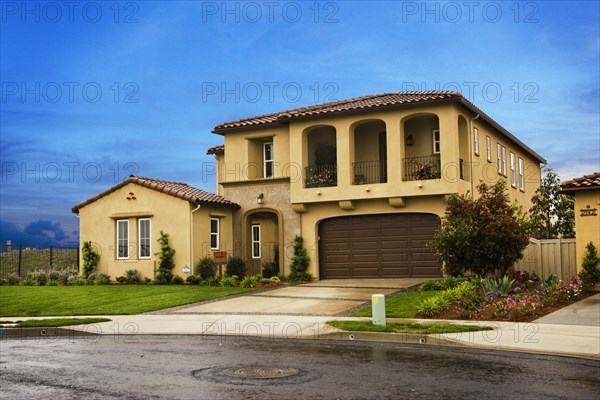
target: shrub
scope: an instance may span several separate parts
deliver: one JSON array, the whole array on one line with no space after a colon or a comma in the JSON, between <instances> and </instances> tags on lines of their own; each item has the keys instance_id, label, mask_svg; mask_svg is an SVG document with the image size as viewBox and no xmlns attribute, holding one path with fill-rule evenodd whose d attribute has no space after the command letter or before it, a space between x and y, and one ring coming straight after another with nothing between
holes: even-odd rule
<instances>
[{"instance_id":1,"label":"shrub","mask_svg":"<svg viewBox=\"0 0 600 400\"><path fill-rule=\"evenodd\" d=\"M243 279L246 274L246 263L244 259L240 257L232 256L234 257L230 257L226 265L226 276L231 277L236 276Z\"/></svg>"},{"instance_id":2,"label":"shrub","mask_svg":"<svg viewBox=\"0 0 600 400\"><path fill-rule=\"evenodd\" d=\"M35 281L37 285L41 286L45 286L45 285L48 280L48 276L46 272L40 270L36 270L32 272L28 274L27 273L27 278Z\"/></svg>"},{"instance_id":3,"label":"shrub","mask_svg":"<svg viewBox=\"0 0 600 400\"><path fill-rule=\"evenodd\" d=\"M74 274L74 271L70 269L63 269L57 271L58 273L58 279L57 279L61 285L67 285L68 283L68 278Z\"/></svg>"},{"instance_id":4,"label":"shrub","mask_svg":"<svg viewBox=\"0 0 600 400\"><path fill-rule=\"evenodd\" d=\"M19 284L19 285L24 286L36 286L38 282L33 279L29 278L24 278L26 279L21 280Z\"/></svg>"},{"instance_id":5,"label":"shrub","mask_svg":"<svg viewBox=\"0 0 600 400\"><path fill-rule=\"evenodd\" d=\"M148 277L145 277L144 279L144 283L146 284L150 284L152 283L152 279Z\"/></svg>"},{"instance_id":6,"label":"shrub","mask_svg":"<svg viewBox=\"0 0 600 400\"><path fill-rule=\"evenodd\" d=\"M18 274L14 273L12 273L7 276L6 280L9 285L18 285L20 281Z\"/></svg>"},{"instance_id":7,"label":"shrub","mask_svg":"<svg viewBox=\"0 0 600 400\"><path fill-rule=\"evenodd\" d=\"M214 277L207 278L200 281L200 285L205 286L215 286L219 282L219 278L216 276L212 276Z\"/></svg>"},{"instance_id":8,"label":"shrub","mask_svg":"<svg viewBox=\"0 0 600 400\"><path fill-rule=\"evenodd\" d=\"M88 283L86 278L82 276L76 275L71 275L67 280L68 285L77 286L84 286Z\"/></svg>"},{"instance_id":9,"label":"shrub","mask_svg":"<svg viewBox=\"0 0 600 400\"><path fill-rule=\"evenodd\" d=\"M514 279L510 279L508 276L504 276L502 279L490 278L485 278L481 279L480 283L481 287L486 295L508 295L510 292L515 281Z\"/></svg>"},{"instance_id":10,"label":"shrub","mask_svg":"<svg viewBox=\"0 0 600 400\"><path fill-rule=\"evenodd\" d=\"M6 283L6 279L2 279L4 278L0 279L0 286L4 286Z\"/></svg>"},{"instance_id":11,"label":"shrub","mask_svg":"<svg viewBox=\"0 0 600 400\"><path fill-rule=\"evenodd\" d=\"M430 317L436 316L448 307L450 303L444 298L440 296L435 296L423 300L417 305L417 309L418 313L425 316Z\"/></svg>"},{"instance_id":12,"label":"shrub","mask_svg":"<svg viewBox=\"0 0 600 400\"><path fill-rule=\"evenodd\" d=\"M307 250L304 246L304 242L302 236L295 236L293 250L294 254L292 258L290 266L291 272L289 278L292 281L301 281L306 280L307 276L311 274L306 274L306 269L307 271L309 265L310 259L307 254Z\"/></svg>"},{"instance_id":13,"label":"shrub","mask_svg":"<svg viewBox=\"0 0 600 400\"><path fill-rule=\"evenodd\" d=\"M125 276L120 276L116 278L116 281L121 284L125 284L127 281L127 277Z\"/></svg>"},{"instance_id":14,"label":"shrub","mask_svg":"<svg viewBox=\"0 0 600 400\"><path fill-rule=\"evenodd\" d=\"M59 280L60 274L59 270L51 269L47 274L48 280L52 280L57 281Z\"/></svg>"},{"instance_id":15,"label":"shrub","mask_svg":"<svg viewBox=\"0 0 600 400\"><path fill-rule=\"evenodd\" d=\"M272 275L274 270L275 264L274 262L264 262L262 266L262 277L267 278L271 278Z\"/></svg>"},{"instance_id":16,"label":"shrub","mask_svg":"<svg viewBox=\"0 0 600 400\"><path fill-rule=\"evenodd\" d=\"M258 282L258 278L255 276L247 276L241 281L240 286L240 287L247 288L255 288Z\"/></svg>"},{"instance_id":17,"label":"shrub","mask_svg":"<svg viewBox=\"0 0 600 400\"><path fill-rule=\"evenodd\" d=\"M267 278L260 278L258 281L258 283L265 284L271 283L271 280Z\"/></svg>"},{"instance_id":18,"label":"shrub","mask_svg":"<svg viewBox=\"0 0 600 400\"><path fill-rule=\"evenodd\" d=\"M46 284L46 286L59 286L59 281L57 280L49 279Z\"/></svg>"},{"instance_id":19,"label":"shrub","mask_svg":"<svg viewBox=\"0 0 600 400\"><path fill-rule=\"evenodd\" d=\"M156 254L159 258L158 275L157 273L155 283L158 284L167 284L171 282L173 277L172 271L175 266L173 259L174 257L175 251L169 244L169 235L161 230L159 239L157 240L160 245L160 251Z\"/></svg>"},{"instance_id":20,"label":"shrub","mask_svg":"<svg viewBox=\"0 0 600 400\"><path fill-rule=\"evenodd\" d=\"M197 261L196 268L197 272L201 279L206 279L214 277L216 275L217 267L215 261L207 256Z\"/></svg>"},{"instance_id":21,"label":"shrub","mask_svg":"<svg viewBox=\"0 0 600 400\"><path fill-rule=\"evenodd\" d=\"M126 278L125 282L129 284L139 284L141 281L141 273L137 270L135 269L125 270L124 277Z\"/></svg>"},{"instance_id":22,"label":"shrub","mask_svg":"<svg viewBox=\"0 0 600 400\"><path fill-rule=\"evenodd\" d=\"M238 276L234 275L230 276L226 276L222 278L221 277L220 286L223 287L234 287L238 285Z\"/></svg>"},{"instance_id":23,"label":"shrub","mask_svg":"<svg viewBox=\"0 0 600 400\"><path fill-rule=\"evenodd\" d=\"M270 281L273 282L278 282L278 283L282 281L276 276L274 276L270 278Z\"/></svg>"},{"instance_id":24,"label":"shrub","mask_svg":"<svg viewBox=\"0 0 600 400\"><path fill-rule=\"evenodd\" d=\"M592 287L594 284L600 282L600 269L596 268L599 262L597 251L596 248L592 242L589 242L586 246L586 252L583 259L582 264L583 269L578 276L582 281L584 285L588 288Z\"/></svg>"},{"instance_id":25,"label":"shrub","mask_svg":"<svg viewBox=\"0 0 600 400\"><path fill-rule=\"evenodd\" d=\"M110 277L106 274L99 273L93 281L93 284L96 285L106 285L110 284Z\"/></svg>"},{"instance_id":26,"label":"shrub","mask_svg":"<svg viewBox=\"0 0 600 400\"><path fill-rule=\"evenodd\" d=\"M503 277L516 261L522 257L522 253L529 242L527 223L521 214L520 209L511 203L506 192L506 184L504 180L499 180L495 185L489 186L484 183L480 183L477 188L480 195L476 200L468 195L453 194L447 197L448 206L441 227L436 234L432 247L437 255L444 263L447 274L458 276L466 272L471 272L478 276L494 275Z\"/></svg>"},{"instance_id":27,"label":"shrub","mask_svg":"<svg viewBox=\"0 0 600 400\"><path fill-rule=\"evenodd\" d=\"M184 284L184 279L181 277L177 275L173 275L172 280L171 278L171 283L174 284L179 285Z\"/></svg>"},{"instance_id":28,"label":"shrub","mask_svg":"<svg viewBox=\"0 0 600 400\"><path fill-rule=\"evenodd\" d=\"M93 249L92 246L91 241L84 241L82 248L83 268L82 275L87 278L96 268L100 257Z\"/></svg>"},{"instance_id":29,"label":"shrub","mask_svg":"<svg viewBox=\"0 0 600 400\"><path fill-rule=\"evenodd\" d=\"M419 291L432 291L443 290L442 285L440 281L438 280L428 280L424 282L419 286Z\"/></svg>"},{"instance_id":30,"label":"shrub","mask_svg":"<svg viewBox=\"0 0 600 400\"><path fill-rule=\"evenodd\" d=\"M100 272L94 272L90 274L89 274L87 278L87 283L90 285L97 284L95 285L109 284L110 282L110 276L107 274ZM96 283L97 278L99 283ZM102 282L106 282L107 283L102 283Z\"/></svg>"},{"instance_id":31,"label":"shrub","mask_svg":"<svg viewBox=\"0 0 600 400\"><path fill-rule=\"evenodd\" d=\"M200 276L198 275L191 275L186 278L186 283L188 283L194 285L198 285L201 281L202 280Z\"/></svg>"},{"instance_id":32,"label":"shrub","mask_svg":"<svg viewBox=\"0 0 600 400\"><path fill-rule=\"evenodd\" d=\"M282 282L284 282L288 280L288 277L282 272L281 272L277 274L277 278Z\"/></svg>"}]
</instances>

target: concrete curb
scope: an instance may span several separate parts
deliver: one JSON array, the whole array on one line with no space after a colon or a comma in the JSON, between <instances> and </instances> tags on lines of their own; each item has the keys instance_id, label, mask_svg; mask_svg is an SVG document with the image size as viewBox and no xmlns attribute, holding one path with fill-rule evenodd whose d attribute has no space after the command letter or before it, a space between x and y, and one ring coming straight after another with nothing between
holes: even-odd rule
<instances>
[{"instance_id":1,"label":"concrete curb","mask_svg":"<svg viewBox=\"0 0 600 400\"><path fill-rule=\"evenodd\" d=\"M0 339L5 338L19 338L23 339L32 338L38 338L62 336L68 336L72 337L77 336L91 336L96 335L95 333L80 331L66 327L12 327L8 328L4 328L0 329Z\"/></svg>"}]
</instances>

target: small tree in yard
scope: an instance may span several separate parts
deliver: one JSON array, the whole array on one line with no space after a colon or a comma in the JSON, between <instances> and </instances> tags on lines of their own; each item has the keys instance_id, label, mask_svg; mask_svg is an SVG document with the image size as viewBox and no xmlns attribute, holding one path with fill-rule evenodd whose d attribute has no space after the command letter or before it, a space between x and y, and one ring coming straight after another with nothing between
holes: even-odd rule
<instances>
[{"instance_id":1,"label":"small tree in yard","mask_svg":"<svg viewBox=\"0 0 600 400\"><path fill-rule=\"evenodd\" d=\"M532 199L533 206L529 210L530 218L531 232L532 236L538 239L554 239L559 237L570 238L575 237L575 222L574 202L571 197L560 193L561 188L559 176L550 168L547 168L542 179L541 185L536 191Z\"/></svg>"},{"instance_id":2,"label":"small tree in yard","mask_svg":"<svg viewBox=\"0 0 600 400\"><path fill-rule=\"evenodd\" d=\"M600 269L596 268L599 262L597 251L596 248L592 242L589 242L586 246L586 252L583 259L582 264L583 269L578 275L585 285L589 287L593 286L596 283L600 282Z\"/></svg>"},{"instance_id":3,"label":"small tree in yard","mask_svg":"<svg viewBox=\"0 0 600 400\"><path fill-rule=\"evenodd\" d=\"M302 280L307 277L306 271L309 265L310 260L307 254L307 251L303 243L303 238L297 235L294 239L294 254L291 261L290 267L291 271L290 276L290 280L295 281Z\"/></svg>"},{"instance_id":4,"label":"small tree in yard","mask_svg":"<svg viewBox=\"0 0 600 400\"><path fill-rule=\"evenodd\" d=\"M520 214L519 208L511 204L506 193L506 183L502 180L492 186L482 183L477 187L480 197L475 199L467 195L453 194L447 198L448 205L446 209L446 215L432 245L435 252L444 263L446 272L455 276L470 272L479 276L492 275L503 276L521 256L529 241L526 222Z\"/></svg>"},{"instance_id":5,"label":"small tree in yard","mask_svg":"<svg viewBox=\"0 0 600 400\"><path fill-rule=\"evenodd\" d=\"M84 241L82 247L83 269L83 276L87 278L90 274L94 272L97 266L100 256L93 250L92 246L91 241Z\"/></svg>"},{"instance_id":6,"label":"small tree in yard","mask_svg":"<svg viewBox=\"0 0 600 400\"><path fill-rule=\"evenodd\" d=\"M158 273L156 277L156 283L161 284L167 284L171 282L173 277L172 271L175 266L173 259L174 258L175 250L169 246L169 235L160 230L160 236L158 240L160 247L160 252L155 253L159 258Z\"/></svg>"}]
</instances>

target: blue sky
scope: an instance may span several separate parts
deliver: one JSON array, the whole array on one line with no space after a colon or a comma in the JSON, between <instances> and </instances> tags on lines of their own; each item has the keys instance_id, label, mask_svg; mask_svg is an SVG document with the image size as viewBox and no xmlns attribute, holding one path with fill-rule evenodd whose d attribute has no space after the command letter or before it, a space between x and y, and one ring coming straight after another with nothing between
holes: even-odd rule
<instances>
[{"instance_id":1,"label":"blue sky","mask_svg":"<svg viewBox=\"0 0 600 400\"><path fill-rule=\"evenodd\" d=\"M368 94L405 90L458 90L489 115L547 159L563 180L600 170L599 69L599 1L454 2L351 2L339 1L197 2L191 1L71 2L1 1L0 6L0 157L1 169L0 214L0 240L32 244L78 242L78 219L69 211L73 205L121 181L130 174L182 181L209 191L216 189L207 147L222 143L222 137L210 133L215 124L235 119Z\"/></svg>"}]
</instances>

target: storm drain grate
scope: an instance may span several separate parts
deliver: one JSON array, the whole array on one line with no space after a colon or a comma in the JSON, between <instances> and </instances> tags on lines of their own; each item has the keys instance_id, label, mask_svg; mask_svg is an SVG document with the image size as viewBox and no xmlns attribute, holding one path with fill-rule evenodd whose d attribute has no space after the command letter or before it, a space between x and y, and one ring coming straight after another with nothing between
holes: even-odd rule
<instances>
[{"instance_id":1,"label":"storm drain grate","mask_svg":"<svg viewBox=\"0 0 600 400\"><path fill-rule=\"evenodd\" d=\"M320 377L317 373L299 368L285 367L242 366L236 367L216 367L197 370L192 372L193 376L197 379L220 383L240 385L267 385L271 384L275 381L279 384L295 384L307 382L317 379Z\"/></svg>"},{"instance_id":2,"label":"storm drain grate","mask_svg":"<svg viewBox=\"0 0 600 400\"><path fill-rule=\"evenodd\" d=\"M222 370L223 374L230 377L258 379L269 379L284 378L298 375L300 371L294 368L269 368L252 366L254 367L230 368L226 368Z\"/></svg>"}]
</instances>

